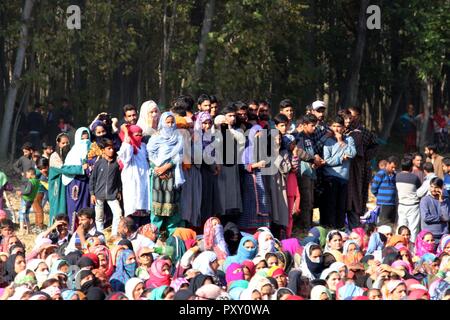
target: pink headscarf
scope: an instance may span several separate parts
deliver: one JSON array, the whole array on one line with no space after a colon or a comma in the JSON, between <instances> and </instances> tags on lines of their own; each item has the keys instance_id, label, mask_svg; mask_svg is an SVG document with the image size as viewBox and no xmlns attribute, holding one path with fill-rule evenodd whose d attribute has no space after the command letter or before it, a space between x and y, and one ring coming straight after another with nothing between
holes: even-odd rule
<instances>
[{"instance_id":1,"label":"pink headscarf","mask_svg":"<svg viewBox=\"0 0 450 320\"><path fill-rule=\"evenodd\" d=\"M231 263L226 270L226 280L227 284L229 284L234 281L239 280L244 280L244 274L243 269L241 264L235 263Z\"/></svg>"},{"instance_id":2,"label":"pink headscarf","mask_svg":"<svg viewBox=\"0 0 450 320\"><path fill-rule=\"evenodd\" d=\"M435 244L433 243L428 243L424 241L423 240L423 239L425 235L430 233L431 235L431 232L425 229L420 232L416 238L415 247L416 252L415 252L418 257L422 257L424 254L429 253L435 253Z\"/></svg>"},{"instance_id":3,"label":"pink headscarf","mask_svg":"<svg viewBox=\"0 0 450 320\"><path fill-rule=\"evenodd\" d=\"M225 260L228 255L225 251L221 249L219 245L218 245L223 237L223 233L219 234L223 229L215 230L220 227L220 219L216 217L211 217L205 222L204 229L204 244L205 250L210 250L215 252L219 260ZM217 225L213 226L213 221L215 220L219 221Z\"/></svg>"},{"instance_id":4,"label":"pink headscarf","mask_svg":"<svg viewBox=\"0 0 450 320\"><path fill-rule=\"evenodd\" d=\"M150 276L146 283L146 287L149 288L156 288L164 285L169 286L171 282L170 275L170 274L163 273L162 269L166 265L167 265L171 266L171 262L169 259L159 258L152 263L149 274Z\"/></svg>"},{"instance_id":5,"label":"pink headscarf","mask_svg":"<svg viewBox=\"0 0 450 320\"><path fill-rule=\"evenodd\" d=\"M365 240L366 233L365 232L363 228L359 227L352 229L352 232L354 232L358 235L360 239L360 243L359 245L362 251L366 251L367 249L368 244Z\"/></svg>"},{"instance_id":6,"label":"pink headscarf","mask_svg":"<svg viewBox=\"0 0 450 320\"><path fill-rule=\"evenodd\" d=\"M416 290L412 290L408 296L408 300L418 300L422 299L423 296L426 295L428 300L430 300L430 295L428 291L427 290L419 289L414 289Z\"/></svg>"},{"instance_id":7,"label":"pink headscarf","mask_svg":"<svg viewBox=\"0 0 450 320\"><path fill-rule=\"evenodd\" d=\"M188 280L187 280L184 278L177 278L173 279L170 285L175 291L176 292L178 292L180 288L183 284L189 284Z\"/></svg>"},{"instance_id":8,"label":"pink headscarf","mask_svg":"<svg viewBox=\"0 0 450 320\"><path fill-rule=\"evenodd\" d=\"M297 253L301 255L302 251L302 247L299 242L297 238L291 238L289 239L281 240L282 248L283 251L286 251L290 253L293 258L296 253Z\"/></svg>"},{"instance_id":9,"label":"pink headscarf","mask_svg":"<svg viewBox=\"0 0 450 320\"><path fill-rule=\"evenodd\" d=\"M394 262L393 262L391 266L394 268L403 267L407 270L409 274L412 274L412 266L408 263L403 260L398 260Z\"/></svg>"}]
</instances>

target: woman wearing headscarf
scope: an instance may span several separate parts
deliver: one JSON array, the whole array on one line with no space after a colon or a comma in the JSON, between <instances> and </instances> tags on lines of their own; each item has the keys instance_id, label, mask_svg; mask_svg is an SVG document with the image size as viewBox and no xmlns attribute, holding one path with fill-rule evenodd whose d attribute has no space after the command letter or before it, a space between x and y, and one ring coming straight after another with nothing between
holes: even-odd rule
<instances>
[{"instance_id":1,"label":"woman wearing headscarf","mask_svg":"<svg viewBox=\"0 0 450 320\"><path fill-rule=\"evenodd\" d=\"M203 275L211 276L213 279L215 284L220 285L220 286L225 285L225 279L219 274L218 269L219 265L217 256L214 252L210 251L203 251L200 255L196 257L192 264L192 269L200 271Z\"/></svg>"},{"instance_id":2,"label":"woman wearing headscarf","mask_svg":"<svg viewBox=\"0 0 450 320\"><path fill-rule=\"evenodd\" d=\"M344 243L343 249L343 253L344 263L348 266L350 266L356 263L359 263L363 256L362 252L361 252L360 248L356 242L352 240L349 240Z\"/></svg>"},{"instance_id":3,"label":"woman wearing headscarf","mask_svg":"<svg viewBox=\"0 0 450 320\"><path fill-rule=\"evenodd\" d=\"M140 110L139 114L139 118L137 122L137 125L142 128L143 132L143 137L145 144L153 134L157 131L158 127L159 120L161 116L161 112L157 104L152 100L148 100L142 104Z\"/></svg>"},{"instance_id":4,"label":"woman wearing headscarf","mask_svg":"<svg viewBox=\"0 0 450 320\"><path fill-rule=\"evenodd\" d=\"M214 282L213 278L211 276L207 276L202 274L198 274L190 280L189 290L194 293L195 292L201 287L206 284L213 284Z\"/></svg>"},{"instance_id":5,"label":"woman wearing headscarf","mask_svg":"<svg viewBox=\"0 0 450 320\"><path fill-rule=\"evenodd\" d=\"M219 286L212 284L206 284L199 288L195 293L198 299L201 300L215 300L221 295L222 291L222 290Z\"/></svg>"},{"instance_id":6,"label":"woman wearing headscarf","mask_svg":"<svg viewBox=\"0 0 450 320\"><path fill-rule=\"evenodd\" d=\"M209 112L199 112L196 118L193 137L194 143L194 150L200 153L200 149L201 151L202 158L201 163L200 170L202 182L201 203L201 218L200 223L202 224L210 217L220 213L220 203L218 195L218 177L221 167L215 163L215 150L210 146L214 139L211 129L213 125L211 116Z\"/></svg>"},{"instance_id":7,"label":"woman wearing headscarf","mask_svg":"<svg viewBox=\"0 0 450 320\"><path fill-rule=\"evenodd\" d=\"M150 199L151 221L153 225L157 226L159 231L165 223L170 235L179 226L181 219L179 204L180 194L180 187L185 181L181 166L183 151L183 139L176 129L175 118L171 112L166 112L161 115L158 127L158 132L151 137L147 146L148 155L150 162Z\"/></svg>"},{"instance_id":8,"label":"woman wearing headscarf","mask_svg":"<svg viewBox=\"0 0 450 320\"><path fill-rule=\"evenodd\" d=\"M155 260L150 268L149 277L145 284L146 288L154 289L159 287L163 285L169 286L171 282L171 275L170 271L172 266L171 260L164 256L162 256Z\"/></svg>"},{"instance_id":9,"label":"woman wearing headscarf","mask_svg":"<svg viewBox=\"0 0 450 320\"><path fill-rule=\"evenodd\" d=\"M149 300L173 300L173 299L175 295L175 291L173 288L166 285L162 285L164 286L161 286L152 290L150 295Z\"/></svg>"},{"instance_id":10,"label":"woman wearing headscarf","mask_svg":"<svg viewBox=\"0 0 450 320\"><path fill-rule=\"evenodd\" d=\"M106 127L103 122L98 120L93 123L91 127L92 133L92 134L94 138L88 152L87 157L88 163L90 166L92 168L97 160L102 157L102 151L100 147L102 140L103 139L107 137L106 135L107 135Z\"/></svg>"},{"instance_id":11,"label":"woman wearing headscarf","mask_svg":"<svg viewBox=\"0 0 450 320\"><path fill-rule=\"evenodd\" d=\"M439 256L443 253L450 254L450 234L447 234L442 237L439 243L437 250L437 255Z\"/></svg>"},{"instance_id":12,"label":"woman wearing headscarf","mask_svg":"<svg viewBox=\"0 0 450 320\"><path fill-rule=\"evenodd\" d=\"M313 287L311 291L311 300L332 300L332 295L328 288L322 285L317 285Z\"/></svg>"},{"instance_id":13,"label":"woman wearing headscarf","mask_svg":"<svg viewBox=\"0 0 450 320\"><path fill-rule=\"evenodd\" d=\"M55 152L50 157L49 166L48 189L49 202L50 206L49 221L50 225L54 223L54 218L59 214L68 212L66 194L67 194L66 185L62 180L65 174L64 182L70 182L67 177L73 177L85 175L85 171L88 167L88 164L74 165L69 165L66 161L68 154L71 151L69 137L67 134L63 133L57 136ZM85 145L86 149L87 145Z\"/></svg>"},{"instance_id":14,"label":"woman wearing headscarf","mask_svg":"<svg viewBox=\"0 0 450 320\"><path fill-rule=\"evenodd\" d=\"M431 253L435 254L435 244L433 236L433 234L429 231L425 229L420 232L417 236L415 244L415 252L416 256L421 257L425 254L427 253Z\"/></svg>"},{"instance_id":15,"label":"woman wearing headscarf","mask_svg":"<svg viewBox=\"0 0 450 320\"><path fill-rule=\"evenodd\" d=\"M144 285L144 281L141 279L134 277L128 280L125 285L125 293L129 300L141 300L141 297L145 287Z\"/></svg>"},{"instance_id":16,"label":"woman wearing headscarf","mask_svg":"<svg viewBox=\"0 0 450 320\"><path fill-rule=\"evenodd\" d=\"M302 262L301 267L302 275L310 279L310 280L319 279L323 269L324 271L322 250L320 246L316 244L312 243L308 243L305 247L302 254Z\"/></svg>"},{"instance_id":17,"label":"woman wearing headscarf","mask_svg":"<svg viewBox=\"0 0 450 320\"><path fill-rule=\"evenodd\" d=\"M117 156L117 160L123 167L121 173L122 186L123 194L123 203L125 216L134 216L139 217L139 214L146 215L150 208L149 199L149 166L147 160L148 156L146 144L142 142L142 129L136 125L124 126L123 133L123 142Z\"/></svg>"},{"instance_id":18,"label":"woman wearing headscarf","mask_svg":"<svg viewBox=\"0 0 450 320\"><path fill-rule=\"evenodd\" d=\"M63 300L80 300L78 295L76 291L68 289L61 291L61 296Z\"/></svg>"},{"instance_id":19,"label":"woman wearing headscarf","mask_svg":"<svg viewBox=\"0 0 450 320\"><path fill-rule=\"evenodd\" d=\"M246 260L252 260L255 258L257 251L257 243L255 239L251 236L246 236L241 239L239 245L238 250L236 255L232 256L228 256L223 265L223 269L226 273L226 271L228 267L231 263L242 263Z\"/></svg>"},{"instance_id":20,"label":"woman wearing headscarf","mask_svg":"<svg viewBox=\"0 0 450 320\"><path fill-rule=\"evenodd\" d=\"M242 162L245 168L243 171L242 182L242 198L243 209L242 213L239 217L238 224L241 229L250 230L265 226L270 226L270 214L271 210L270 191L264 181L261 169L265 167L266 159L262 159L261 153L259 149L260 142L259 141L260 133L263 129L260 125L256 123L251 127L242 157Z\"/></svg>"},{"instance_id":21,"label":"woman wearing headscarf","mask_svg":"<svg viewBox=\"0 0 450 320\"><path fill-rule=\"evenodd\" d=\"M370 255L375 253L377 252L381 252L385 246L385 243L387 240L386 236L378 232L373 232L370 237L367 250L365 255Z\"/></svg>"},{"instance_id":22,"label":"woman wearing headscarf","mask_svg":"<svg viewBox=\"0 0 450 320\"><path fill-rule=\"evenodd\" d=\"M134 277L137 266L136 265L135 255L133 251L127 249L121 251L118 257L116 270L110 278L110 282L111 286L114 291L124 291L126 282L131 278Z\"/></svg>"},{"instance_id":23,"label":"woman wearing headscarf","mask_svg":"<svg viewBox=\"0 0 450 320\"><path fill-rule=\"evenodd\" d=\"M368 243L367 239L368 240L367 236L363 228L359 227L352 229L352 231L350 234L349 238L357 243L363 253L367 250Z\"/></svg>"},{"instance_id":24,"label":"woman wearing headscarf","mask_svg":"<svg viewBox=\"0 0 450 320\"><path fill-rule=\"evenodd\" d=\"M318 226L310 229L308 233L308 236L313 236L318 239L319 239L321 247L324 248L325 248L326 243L327 239L327 233L326 229L320 226Z\"/></svg>"},{"instance_id":25,"label":"woman wearing headscarf","mask_svg":"<svg viewBox=\"0 0 450 320\"><path fill-rule=\"evenodd\" d=\"M326 244L324 252L328 252L331 250L337 250L341 252L342 252L343 246L344 241L343 240L342 234L337 230L333 230L329 232L328 233L326 237Z\"/></svg>"},{"instance_id":26,"label":"woman wearing headscarf","mask_svg":"<svg viewBox=\"0 0 450 320\"><path fill-rule=\"evenodd\" d=\"M6 263L4 280L8 283L14 282L13 281L17 274L26 269L26 267L25 256L21 253L17 254L10 255Z\"/></svg>"},{"instance_id":27,"label":"woman wearing headscarf","mask_svg":"<svg viewBox=\"0 0 450 320\"><path fill-rule=\"evenodd\" d=\"M258 252L257 256L265 257L267 253L276 252L275 243L275 241L273 235L270 231L264 231L259 233L258 238Z\"/></svg>"},{"instance_id":28,"label":"woman wearing headscarf","mask_svg":"<svg viewBox=\"0 0 450 320\"><path fill-rule=\"evenodd\" d=\"M216 217L211 217L205 222L204 229L204 246L205 250L213 250L216 254L219 261L224 261L229 255L228 247L226 241L225 243L223 227L220 222L220 219Z\"/></svg>"},{"instance_id":29,"label":"woman wearing headscarf","mask_svg":"<svg viewBox=\"0 0 450 320\"><path fill-rule=\"evenodd\" d=\"M76 214L79 210L90 206L89 179L89 172L86 167L83 174L73 175L64 174L62 177L62 182L66 187L66 192L67 212L69 216L69 232L73 233L78 225ZM75 132L75 142L68 154L64 162L64 166L85 166L87 162L87 155L91 145L89 128L81 127Z\"/></svg>"},{"instance_id":30,"label":"woman wearing headscarf","mask_svg":"<svg viewBox=\"0 0 450 320\"><path fill-rule=\"evenodd\" d=\"M114 267L112 261L112 255L110 251L106 246L102 245L96 245L98 246L91 247L89 248L89 252L96 255L98 259L99 263L98 269L103 272L104 272L105 276L109 278L113 274L114 270Z\"/></svg>"}]
</instances>

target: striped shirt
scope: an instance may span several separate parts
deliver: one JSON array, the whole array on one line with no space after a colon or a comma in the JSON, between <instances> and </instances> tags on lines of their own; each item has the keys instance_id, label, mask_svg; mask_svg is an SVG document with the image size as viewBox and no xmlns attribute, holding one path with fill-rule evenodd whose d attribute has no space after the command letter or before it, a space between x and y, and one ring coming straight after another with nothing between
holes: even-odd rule
<instances>
[{"instance_id":1,"label":"striped shirt","mask_svg":"<svg viewBox=\"0 0 450 320\"><path fill-rule=\"evenodd\" d=\"M380 170L374 177L371 186L371 191L377 199L377 205L392 205L390 206L396 205L396 198L397 194L396 185L396 177L395 173L390 175L384 170Z\"/></svg>"}]
</instances>

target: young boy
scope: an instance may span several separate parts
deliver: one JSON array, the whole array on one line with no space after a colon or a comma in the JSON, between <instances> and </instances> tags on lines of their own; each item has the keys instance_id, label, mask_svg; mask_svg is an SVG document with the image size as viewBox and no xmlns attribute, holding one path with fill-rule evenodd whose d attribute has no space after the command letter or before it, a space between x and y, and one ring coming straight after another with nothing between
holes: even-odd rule
<instances>
[{"instance_id":1,"label":"young boy","mask_svg":"<svg viewBox=\"0 0 450 320\"><path fill-rule=\"evenodd\" d=\"M17 194L22 196L21 207L19 214L20 233L24 235L24 227L26 224L27 234L31 234L30 226L29 213L32 205L37 194L39 189L40 181L36 177L35 169L28 169L25 173L25 177L27 181L23 186L21 191L18 191Z\"/></svg>"},{"instance_id":2,"label":"young boy","mask_svg":"<svg viewBox=\"0 0 450 320\"><path fill-rule=\"evenodd\" d=\"M277 173L270 177L270 186L273 223L276 224L279 230L275 235L279 239L291 238L293 225L294 201L289 201L288 191L295 194L295 187L298 195L298 187L296 183L295 173L298 169L298 149L295 144L295 138L291 135L287 135L287 127L290 120L283 114L279 114L274 117L275 128L279 131L279 135L275 137L275 146L279 148L279 155L274 160L275 165L278 169ZM295 186L288 190L288 179L291 172L295 181ZM294 149L291 149L291 144L294 144Z\"/></svg>"},{"instance_id":3,"label":"young boy","mask_svg":"<svg viewBox=\"0 0 450 320\"><path fill-rule=\"evenodd\" d=\"M377 198L377 205L380 206L379 224L391 224L395 223L396 215L396 199L397 195L396 186L396 173L395 173L398 160L396 157L392 156L387 159L387 163L384 169L379 171L374 177L371 186L371 191L373 195Z\"/></svg>"},{"instance_id":4,"label":"young boy","mask_svg":"<svg viewBox=\"0 0 450 320\"><path fill-rule=\"evenodd\" d=\"M43 209L45 204L48 200L48 180L49 164L49 160L45 158L41 158L37 163L37 169L39 170L38 175L40 184L39 185L39 189L35 199L33 203L33 210L35 213L35 217L36 233L40 233L40 232L44 231L44 214Z\"/></svg>"},{"instance_id":5,"label":"young boy","mask_svg":"<svg viewBox=\"0 0 450 320\"><path fill-rule=\"evenodd\" d=\"M51 154L54 152L53 147L53 146L46 143L43 143L42 157L48 159L50 159Z\"/></svg>"},{"instance_id":6,"label":"young boy","mask_svg":"<svg viewBox=\"0 0 450 320\"><path fill-rule=\"evenodd\" d=\"M295 113L292 101L288 99L285 99L280 102L279 106L280 110L280 114L284 114L288 119L289 121L287 127L287 133L291 134L296 131L294 130L296 129L294 121L294 117Z\"/></svg>"},{"instance_id":7,"label":"young boy","mask_svg":"<svg viewBox=\"0 0 450 320\"><path fill-rule=\"evenodd\" d=\"M91 196L91 202L95 207L95 217L97 230L102 233L104 229L104 203L107 202L113 213L112 232L112 236L116 236L117 234L119 222L122 215L122 210L119 203L121 196L121 178L119 166L116 160L113 140L104 138L99 146L102 151L102 157L95 164L89 182L89 189Z\"/></svg>"},{"instance_id":8,"label":"young boy","mask_svg":"<svg viewBox=\"0 0 450 320\"><path fill-rule=\"evenodd\" d=\"M350 167L350 162L356 155L356 150L354 141L352 137L344 135L345 128L344 124L344 120L341 116L337 116L331 123L331 129L334 135L326 140L324 146L323 153L326 164L324 168L324 183L325 191L323 195L324 212L320 212L320 219L321 225L329 226L340 229L345 227L345 211L347 195L347 189Z\"/></svg>"},{"instance_id":9,"label":"young boy","mask_svg":"<svg viewBox=\"0 0 450 320\"><path fill-rule=\"evenodd\" d=\"M14 170L17 174L22 176L22 180L25 180L25 173L26 171L35 167L35 164L32 158L33 150L33 148L31 144L27 142L22 147L23 156L22 156L14 163L13 168Z\"/></svg>"}]
</instances>

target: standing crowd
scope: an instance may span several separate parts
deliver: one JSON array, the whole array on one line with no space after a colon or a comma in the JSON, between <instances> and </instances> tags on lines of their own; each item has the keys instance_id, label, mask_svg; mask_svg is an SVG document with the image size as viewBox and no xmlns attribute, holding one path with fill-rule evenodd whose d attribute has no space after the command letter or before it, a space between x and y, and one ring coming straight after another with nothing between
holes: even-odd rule
<instances>
[{"instance_id":1,"label":"standing crowd","mask_svg":"<svg viewBox=\"0 0 450 320\"><path fill-rule=\"evenodd\" d=\"M21 177L21 207L17 216L3 211L3 195L14 190L6 175L0 171L0 300L342 300L450 300L450 243L449 226L450 159L439 156L437 147L430 144L425 147L426 163L420 153L406 153L401 160L391 157L378 161L379 171L373 175L370 163L376 156L378 146L376 136L362 124L360 107L349 107L325 122L326 104L317 100L307 107L306 114L296 117L293 103L287 99L280 102L278 115L272 116L268 101L233 102L221 108L215 97L203 94L195 102L191 96L180 96L172 102L170 111L162 112L154 101L145 101L139 110L130 104L123 107L123 124L109 114L101 112L88 126L79 128L71 134L61 129L54 131L55 147L46 142L41 153L34 148L41 143L42 135L30 132L31 143L23 143L23 154L14 165L14 169ZM37 235L33 249L27 253L20 237L26 233ZM369 189L376 198L376 208L367 209ZM49 227L44 225L44 207L49 203ZM320 224L313 222L314 207L320 211ZM110 236L105 237L105 228L110 225ZM30 213L34 213L34 226L30 222Z\"/></svg>"}]
</instances>

